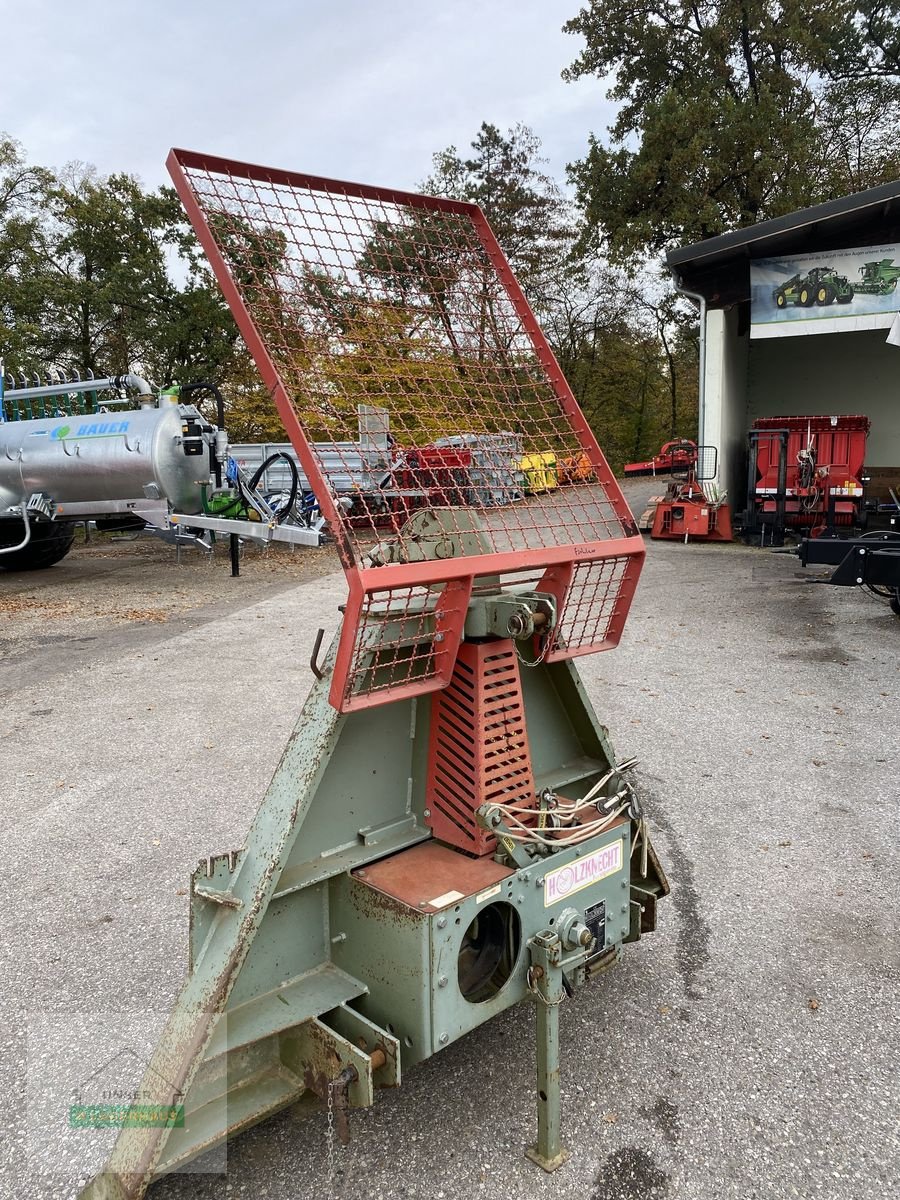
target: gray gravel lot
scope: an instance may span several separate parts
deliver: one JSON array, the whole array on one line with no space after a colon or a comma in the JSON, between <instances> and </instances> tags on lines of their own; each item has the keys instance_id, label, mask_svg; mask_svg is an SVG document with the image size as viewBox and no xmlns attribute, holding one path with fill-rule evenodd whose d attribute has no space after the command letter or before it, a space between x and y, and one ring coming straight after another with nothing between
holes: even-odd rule
<instances>
[{"instance_id":1,"label":"gray gravel lot","mask_svg":"<svg viewBox=\"0 0 900 1200\"><path fill-rule=\"evenodd\" d=\"M622 756L635 754L673 895L660 909L662 926L562 1009L564 1129L573 1160L549 1178L522 1159L522 1145L533 1137L533 1012L527 1007L505 1014L407 1075L402 1088L353 1118L354 1141L339 1154L346 1197L563 1197L587 1200L864 1200L900 1194L900 1018L898 792L898 657L900 621L863 593L805 585L795 559L742 548L648 543L648 561L621 647L580 661L585 683ZM82 1132L62 1144L47 1137L40 1097L83 1074L90 1014L127 1014L147 1050L179 985L187 953L187 879L199 856L239 846L309 685L308 655L318 625L334 628L345 587L327 554L316 564L251 563L239 582L218 562L194 585L169 552L144 564L116 555L94 570L79 552L46 574L0 578L0 775L5 823L0 960L0 1054L6 1113L0 1147L0 1198L70 1198L102 1157L103 1137ZM324 1119L286 1113L233 1142L226 1176L203 1174L162 1181L153 1200L329 1196ZM164 612L152 618L110 616L116 605ZM9 602L22 595L63 606L36 610ZM173 607L163 598L182 587L193 602ZM638 511L645 488L631 488Z\"/></svg>"}]
</instances>

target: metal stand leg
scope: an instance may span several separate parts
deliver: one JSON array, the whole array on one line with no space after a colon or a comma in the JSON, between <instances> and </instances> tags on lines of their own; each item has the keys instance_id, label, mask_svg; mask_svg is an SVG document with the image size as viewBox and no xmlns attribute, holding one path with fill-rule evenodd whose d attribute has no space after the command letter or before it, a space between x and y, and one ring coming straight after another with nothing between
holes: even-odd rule
<instances>
[{"instance_id":1,"label":"metal stand leg","mask_svg":"<svg viewBox=\"0 0 900 1200\"><path fill-rule=\"evenodd\" d=\"M569 1159L571 1153L562 1146L560 1138L561 1106L560 1092L559 1009L564 993L561 965L562 947L558 934L545 931L533 938L529 944L532 964L529 973L529 983L537 1001L537 1073L538 1095L538 1135L536 1145L525 1148L526 1156L549 1173L555 1171Z\"/></svg>"}]
</instances>

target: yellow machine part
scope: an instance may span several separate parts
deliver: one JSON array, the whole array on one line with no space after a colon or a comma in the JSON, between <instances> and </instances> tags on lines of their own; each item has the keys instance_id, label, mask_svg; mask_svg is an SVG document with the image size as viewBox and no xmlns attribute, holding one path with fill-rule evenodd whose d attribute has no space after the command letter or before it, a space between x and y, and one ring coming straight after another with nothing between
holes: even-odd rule
<instances>
[{"instance_id":1,"label":"yellow machine part","mask_svg":"<svg viewBox=\"0 0 900 1200\"><path fill-rule=\"evenodd\" d=\"M532 494L554 490L559 486L559 482L556 455L551 452L538 452L523 456L519 465L523 476L525 493Z\"/></svg>"}]
</instances>

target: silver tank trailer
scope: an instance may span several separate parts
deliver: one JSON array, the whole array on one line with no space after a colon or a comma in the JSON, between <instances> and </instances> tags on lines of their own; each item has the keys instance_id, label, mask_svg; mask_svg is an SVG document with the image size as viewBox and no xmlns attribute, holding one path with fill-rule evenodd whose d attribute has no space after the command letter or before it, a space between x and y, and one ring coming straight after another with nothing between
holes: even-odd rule
<instances>
[{"instance_id":1,"label":"silver tank trailer","mask_svg":"<svg viewBox=\"0 0 900 1200\"><path fill-rule=\"evenodd\" d=\"M209 483L209 457L205 437L201 454L185 454L184 421L192 419L209 428L195 407L164 402L163 406L89 415L0 423L0 513L36 493L46 493L56 504L85 504L139 499L163 499L175 510L192 514L201 512L201 483Z\"/></svg>"}]
</instances>

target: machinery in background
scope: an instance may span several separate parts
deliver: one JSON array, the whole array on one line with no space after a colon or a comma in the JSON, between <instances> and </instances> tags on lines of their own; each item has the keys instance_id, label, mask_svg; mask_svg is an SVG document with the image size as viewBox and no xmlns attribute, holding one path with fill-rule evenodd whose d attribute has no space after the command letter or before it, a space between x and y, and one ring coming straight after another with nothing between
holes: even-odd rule
<instances>
[{"instance_id":1,"label":"machinery in background","mask_svg":"<svg viewBox=\"0 0 900 1200\"><path fill-rule=\"evenodd\" d=\"M690 469L697 461L697 444L689 439L675 439L664 444L658 454L648 461L625 464L624 473L626 477L653 476L662 474L683 473Z\"/></svg>"},{"instance_id":2,"label":"machinery in background","mask_svg":"<svg viewBox=\"0 0 900 1200\"><path fill-rule=\"evenodd\" d=\"M319 546L324 535L321 526L297 514L298 478L294 463L291 494L269 502L258 489L261 472L248 478L228 457L222 396L213 384L199 383L154 392L148 382L135 374L114 377L9 388L3 392L0 431L0 570L31 570L49 567L64 558L73 544L76 523L92 521L103 531L147 530L163 537L197 542L216 533L232 535L232 567L237 574L237 537ZM211 423L189 399L204 392L216 396L218 424Z\"/></svg>"},{"instance_id":3,"label":"machinery in background","mask_svg":"<svg viewBox=\"0 0 900 1200\"><path fill-rule=\"evenodd\" d=\"M641 529L649 530L652 539L665 540L728 542L733 540L731 513L725 492L720 492L711 482L717 474L717 451L715 447L701 446L694 449L694 461L687 470L686 479L672 479L664 496L652 497L639 522Z\"/></svg>"},{"instance_id":4,"label":"machinery in background","mask_svg":"<svg viewBox=\"0 0 900 1200\"><path fill-rule=\"evenodd\" d=\"M856 293L869 294L884 296L892 293L896 288L898 279L900 279L900 265L895 264L892 258L865 262L859 269L861 278L853 285Z\"/></svg>"},{"instance_id":5,"label":"machinery in background","mask_svg":"<svg viewBox=\"0 0 900 1200\"><path fill-rule=\"evenodd\" d=\"M864 486L866 446L870 420L863 415L825 416L762 417L755 422L749 435L749 468L747 509L741 520L744 539L770 545L782 545L786 531L816 537L865 524Z\"/></svg>"},{"instance_id":6,"label":"machinery in background","mask_svg":"<svg viewBox=\"0 0 900 1200\"><path fill-rule=\"evenodd\" d=\"M655 928L657 901L669 892L631 776L634 760L620 760L593 711L572 660L618 643L643 561L644 545L620 490L480 209L476 205L308 176L173 150L169 170L338 545L350 588L338 636L321 666L314 650L315 683L242 848L204 859L191 880L189 974L138 1089L143 1104L172 1115L166 1122L123 1124L106 1168L81 1193L82 1200L140 1200L153 1180L297 1101L328 1109L328 1130L347 1137L349 1110L373 1104L378 1088L398 1086L406 1072L513 1005L529 1001L537 1011L537 1135L526 1154L547 1172L567 1161L560 1130L560 1003L616 962L622 947ZM395 529L378 525L378 502L394 502L395 474L373 487L369 524L344 506L335 471L325 473L309 432L327 416L335 447L352 447L352 412L335 404L334 380L357 395L374 379L403 381L378 389L399 443L415 444L423 408L445 447L458 453L513 421L525 455L549 444L581 467L564 488L544 486L513 504L499 505L488 486L458 503L458 479L447 457L429 462L431 500ZM412 332L402 346L346 321L344 314L385 310ZM322 329L326 332L297 353L297 328ZM262 269L238 270L250 244ZM322 309L323 285L347 307Z\"/></svg>"},{"instance_id":7,"label":"machinery in background","mask_svg":"<svg viewBox=\"0 0 900 1200\"><path fill-rule=\"evenodd\" d=\"M803 538L795 550L803 566L826 565L835 567L833 574L821 581L836 586L858 586L887 601L894 614L900 617L900 503L897 503L898 528L881 531L874 531L856 538Z\"/></svg>"}]
</instances>

